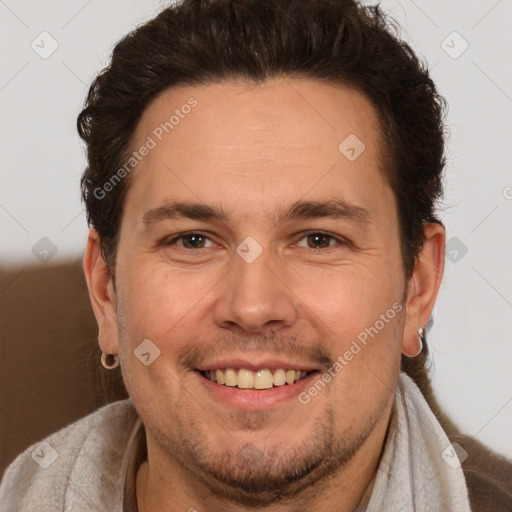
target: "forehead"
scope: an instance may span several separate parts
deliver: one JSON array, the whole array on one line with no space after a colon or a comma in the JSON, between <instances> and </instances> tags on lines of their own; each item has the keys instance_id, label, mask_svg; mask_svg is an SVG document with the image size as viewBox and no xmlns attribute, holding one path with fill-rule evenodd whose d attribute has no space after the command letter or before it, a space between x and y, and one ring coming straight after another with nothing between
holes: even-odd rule
<instances>
[{"instance_id":1,"label":"forehead","mask_svg":"<svg viewBox=\"0 0 512 512\"><path fill-rule=\"evenodd\" d=\"M149 104L139 122L131 144L132 151L144 145L152 146L130 175L131 184L128 195L136 208L146 210L172 197L179 199L195 196L195 201L224 203L243 194L246 208L255 202L290 199L290 203L305 195L314 200L318 195L336 197L342 194L344 200L355 204L372 199L370 193L377 197L385 191L389 195L383 176L380 157L381 147L377 118L373 107L364 95L351 88L303 79L280 78L257 84L242 81L173 87L160 94Z\"/></svg>"}]
</instances>

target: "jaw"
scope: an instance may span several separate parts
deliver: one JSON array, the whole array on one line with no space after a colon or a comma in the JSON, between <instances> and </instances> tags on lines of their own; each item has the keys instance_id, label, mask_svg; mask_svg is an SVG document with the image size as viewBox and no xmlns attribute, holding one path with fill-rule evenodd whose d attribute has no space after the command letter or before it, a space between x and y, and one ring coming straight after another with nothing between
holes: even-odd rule
<instances>
[{"instance_id":1,"label":"jaw","mask_svg":"<svg viewBox=\"0 0 512 512\"><path fill-rule=\"evenodd\" d=\"M230 503L245 507L261 507L276 504L293 503L294 507L302 502L306 503L328 486L331 479L338 477L352 460L371 432L371 427L363 432L347 429L343 435L336 431L337 420L334 410L328 407L309 408L299 405L297 410L282 410L276 415L274 411L235 411L219 417L211 407L207 414L200 405L188 403L189 409L179 408L173 439L158 439L166 459L170 462L170 474L182 479L182 484L190 496L205 496L205 503L211 510L214 496L220 509ZM296 411L306 412L303 419ZM199 422L198 407L201 411Z\"/></svg>"}]
</instances>

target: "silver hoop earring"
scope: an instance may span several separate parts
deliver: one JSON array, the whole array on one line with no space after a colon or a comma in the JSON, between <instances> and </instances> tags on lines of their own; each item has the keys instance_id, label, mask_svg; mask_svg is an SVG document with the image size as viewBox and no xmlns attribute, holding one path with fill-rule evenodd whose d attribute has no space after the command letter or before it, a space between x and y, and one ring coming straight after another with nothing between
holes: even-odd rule
<instances>
[{"instance_id":1,"label":"silver hoop earring","mask_svg":"<svg viewBox=\"0 0 512 512\"><path fill-rule=\"evenodd\" d=\"M422 352L424 344L424 330L423 328L419 328L417 336L418 338L419 348L417 353L413 355L409 356L410 357L416 357Z\"/></svg>"},{"instance_id":2,"label":"silver hoop earring","mask_svg":"<svg viewBox=\"0 0 512 512\"><path fill-rule=\"evenodd\" d=\"M419 347L418 351L414 354L409 355L404 353L405 356L409 358L413 358L418 356L422 351L424 346L424 330L423 328L419 328L417 336L418 337L418 341Z\"/></svg>"},{"instance_id":3,"label":"silver hoop earring","mask_svg":"<svg viewBox=\"0 0 512 512\"><path fill-rule=\"evenodd\" d=\"M107 354L103 352L102 351L101 361L101 365L102 363L103 367L109 370L113 369L119 366L120 362L118 356L114 354Z\"/></svg>"}]
</instances>

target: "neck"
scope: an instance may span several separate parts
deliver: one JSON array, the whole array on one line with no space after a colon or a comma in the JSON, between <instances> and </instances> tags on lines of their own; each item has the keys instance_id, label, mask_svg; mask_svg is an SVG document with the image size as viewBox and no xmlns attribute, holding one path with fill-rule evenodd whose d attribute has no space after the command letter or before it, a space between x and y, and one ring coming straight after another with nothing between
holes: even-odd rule
<instances>
[{"instance_id":1,"label":"neck","mask_svg":"<svg viewBox=\"0 0 512 512\"><path fill-rule=\"evenodd\" d=\"M171 460L157 445L150 436L147 437L148 459L142 463L137 472L136 483L137 502L139 512L148 512L156 510L165 510L169 512L200 512L204 510L231 512L246 512L251 509L215 495L188 470L177 461ZM384 447L394 402L391 402L371 433L354 455L351 460L332 474L299 492L291 501L277 503L263 508L259 507L257 512L294 512L306 510L335 510L339 512L353 512L359 504L375 473Z\"/></svg>"}]
</instances>

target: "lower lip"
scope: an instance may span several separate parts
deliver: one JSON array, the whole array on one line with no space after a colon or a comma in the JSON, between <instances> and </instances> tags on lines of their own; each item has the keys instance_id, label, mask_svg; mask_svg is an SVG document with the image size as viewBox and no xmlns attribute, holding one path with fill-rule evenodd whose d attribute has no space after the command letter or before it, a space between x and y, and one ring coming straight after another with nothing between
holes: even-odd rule
<instances>
[{"instance_id":1,"label":"lower lip","mask_svg":"<svg viewBox=\"0 0 512 512\"><path fill-rule=\"evenodd\" d=\"M216 400L237 409L267 409L294 399L298 400L298 395L319 375L318 371L313 372L301 380L292 384L285 384L280 386L262 390L252 389L240 389L237 387L230 387L213 382L206 378L198 371L194 371L194 373L209 394Z\"/></svg>"}]
</instances>

